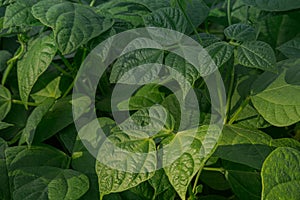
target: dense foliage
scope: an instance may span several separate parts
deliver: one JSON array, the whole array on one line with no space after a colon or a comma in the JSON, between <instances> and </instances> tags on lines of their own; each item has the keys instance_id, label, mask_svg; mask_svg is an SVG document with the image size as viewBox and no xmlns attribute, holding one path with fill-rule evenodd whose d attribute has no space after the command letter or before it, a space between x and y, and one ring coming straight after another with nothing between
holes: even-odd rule
<instances>
[{"instance_id":1,"label":"dense foliage","mask_svg":"<svg viewBox=\"0 0 300 200\"><path fill-rule=\"evenodd\" d=\"M153 199L190 199L213 200L231 199L252 200L258 199L271 200L279 199L292 200L300 200L300 12L300 1L294 0L107 0L0 0L0 73L1 77L0 96L0 200L47 199ZM143 49L123 55L111 65L99 82L95 103L99 122L110 138L116 138L125 147L131 137L121 132L113 118L110 102L115 83L124 71L145 63L163 63L172 67L187 78L197 94L201 111L200 122L191 151L186 152L172 164L155 172L143 173L122 172L103 165L93 157L78 138L72 113L72 90L77 72L87 56L100 43L111 36L130 29L153 26L172 29L191 36L205 48L219 69L225 84L227 97L226 112L221 138L212 138L218 141L212 152L200 159L192 153L207 146L202 140L212 116L211 103L204 80L192 66L176 55L158 49ZM180 110L174 94L160 84L149 84L139 88L129 101L129 107L123 106L124 102L119 105L119 113L129 110L133 118L140 124L147 124L149 119L147 109L158 103L165 106L169 119L158 136L136 140L130 147L132 151L147 152L166 144L180 144L189 134L190 130L178 131L180 119Z\"/></svg>"}]
</instances>

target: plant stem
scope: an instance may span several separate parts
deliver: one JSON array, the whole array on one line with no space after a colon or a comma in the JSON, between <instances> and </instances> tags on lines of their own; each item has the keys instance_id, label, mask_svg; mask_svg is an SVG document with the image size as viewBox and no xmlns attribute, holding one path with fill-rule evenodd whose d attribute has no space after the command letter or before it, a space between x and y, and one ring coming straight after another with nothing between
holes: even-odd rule
<instances>
[{"instance_id":1,"label":"plant stem","mask_svg":"<svg viewBox=\"0 0 300 200\"><path fill-rule=\"evenodd\" d=\"M72 72L73 70L73 68L69 61L65 58L61 52L58 52L58 53L66 67L68 68L68 70Z\"/></svg>"},{"instance_id":2,"label":"plant stem","mask_svg":"<svg viewBox=\"0 0 300 200\"><path fill-rule=\"evenodd\" d=\"M224 121L224 123L226 123L230 116L232 96L234 88L235 73L234 66L233 64L231 71L230 82L230 84L228 90L227 102L226 105L226 115Z\"/></svg>"},{"instance_id":3,"label":"plant stem","mask_svg":"<svg viewBox=\"0 0 300 200\"><path fill-rule=\"evenodd\" d=\"M202 43L202 39L200 37L198 32L196 28L192 22L190 18L186 13L180 1L178 0L177 1L178 4L180 9L184 15L186 19L192 28L194 32L195 33L197 38L199 41L199 43Z\"/></svg>"},{"instance_id":4,"label":"plant stem","mask_svg":"<svg viewBox=\"0 0 300 200\"><path fill-rule=\"evenodd\" d=\"M71 84L66 91L62 97L62 98L66 97L73 88L75 83L75 79L74 79Z\"/></svg>"},{"instance_id":5,"label":"plant stem","mask_svg":"<svg viewBox=\"0 0 300 200\"><path fill-rule=\"evenodd\" d=\"M52 63L56 69L65 75L70 77L74 77L73 76L62 68L57 64L53 62Z\"/></svg>"},{"instance_id":6,"label":"plant stem","mask_svg":"<svg viewBox=\"0 0 300 200\"><path fill-rule=\"evenodd\" d=\"M206 171L210 171L221 172L223 175L225 172L226 171L222 168L217 168L209 167L205 167L202 169Z\"/></svg>"},{"instance_id":7,"label":"plant stem","mask_svg":"<svg viewBox=\"0 0 300 200\"><path fill-rule=\"evenodd\" d=\"M236 111L233 116L228 123L230 125L234 123L238 116L248 104L250 100L250 97L247 97L244 101Z\"/></svg>"},{"instance_id":8,"label":"plant stem","mask_svg":"<svg viewBox=\"0 0 300 200\"><path fill-rule=\"evenodd\" d=\"M193 187L192 191L193 191L194 194L196 191L197 184L199 180L201 173L204 167L204 162L202 165L201 163L200 169L197 173Z\"/></svg>"},{"instance_id":9,"label":"plant stem","mask_svg":"<svg viewBox=\"0 0 300 200\"><path fill-rule=\"evenodd\" d=\"M231 0L227 0L227 14L228 22L229 26L232 25L231 14Z\"/></svg>"},{"instance_id":10,"label":"plant stem","mask_svg":"<svg viewBox=\"0 0 300 200\"><path fill-rule=\"evenodd\" d=\"M22 40L21 37L21 35L18 35L18 40L20 44L21 45L17 51L16 55L14 57L7 61L8 66L5 71L3 75L2 81L2 85L6 85L5 84L10 72L14 66L15 62L22 56L25 50L25 45Z\"/></svg>"},{"instance_id":11,"label":"plant stem","mask_svg":"<svg viewBox=\"0 0 300 200\"><path fill-rule=\"evenodd\" d=\"M19 100L12 100L12 103L17 104L23 105L34 106L35 107L39 105L38 103L30 102L23 102Z\"/></svg>"},{"instance_id":12,"label":"plant stem","mask_svg":"<svg viewBox=\"0 0 300 200\"><path fill-rule=\"evenodd\" d=\"M90 4L91 7L93 7L96 1L97 0L92 0Z\"/></svg>"}]
</instances>

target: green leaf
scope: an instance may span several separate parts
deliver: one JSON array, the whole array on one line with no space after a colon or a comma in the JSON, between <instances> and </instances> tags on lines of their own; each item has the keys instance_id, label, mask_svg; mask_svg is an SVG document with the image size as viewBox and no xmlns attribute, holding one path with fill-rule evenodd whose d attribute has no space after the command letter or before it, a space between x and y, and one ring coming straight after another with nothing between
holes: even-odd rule
<instances>
[{"instance_id":1,"label":"green leaf","mask_svg":"<svg viewBox=\"0 0 300 200\"><path fill-rule=\"evenodd\" d=\"M216 66L220 67L228 61L231 57L233 55L234 47L225 42L217 42L205 48L209 55L210 55Z\"/></svg>"},{"instance_id":2,"label":"green leaf","mask_svg":"<svg viewBox=\"0 0 300 200\"><path fill-rule=\"evenodd\" d=\"M267 43L260 41L255 41L253 42L245 42L238 47L237 52L237 59L240 64L245 66L248 67L261 69L267 71L276 71L275 65L276 61L275 55L273 50Z\"/></svg>"},{"instance_id":3,"label":"green leaf","mask_svg":"<svg viewBox=\"0 0 300 200\"><path fill-rule=\"evenodd\" d=\"M41 74L47 69L55 55L57 50L55 46L54 40L52 35L47 35L43 34L36 38L37 39L32 40L28 47L28 50L23 57L18 63L17 73L18 75L18 82L21 100L27 105L26 103L28 100L29 95L33 86L38 79Z\"/></svg>"},{"instance_id":4,"label":"green leaf","mask_svg":"<svg viewBox=\"0 0 300 200\"><path fill-rule=\"evenodd\" d=\"M37 103L41 103L47 99L48 98L52 98L57 99L61 96L61 92L59 88L61 77L59 76L53 80L45 87L39 91L31 95L31 96L35 101Z\"/></svg>"},{"instance_id":5,"label":"green leaf","mask_svg":"<svg viewBox=\"0 0 300 200\"><path fill-rule=\"evenodd\" d=\"M225 178L224 174L220 173L222 172L207 171L203 170L205 171L201 172L200 178L201 182L202 182L211 188L215 190L223 191L226 190L230 189L230 185L229 184Z\"/></svg>"},{"instance_id":6,"label":"green leaf","mask_svg":"<svg viewBox=\"0 0 300 200\"><path fill-rule=\"evenodd\" d=\"M1 138L0 139L0 185L1 183L0 192L0 199L5 200L10 200L9 184L9 180L6 166L5 155L5 151L8 147L7 143Z\"/></svg>"},{"instance_id":7,"label":"green leaf","mask_svg":"<svg viewBox=\"0 0 300 200\"><path fill-rule=\"evenodd\" d=\"M49 138L68 126L69 125L73 122L72 107L71 100L70 96L65 98L59 99L53 106L45 115L37 127L36 131L35 132L35 136L33 142L34 143L32 144L41 142Z\"/></svg>"},{"instance_id":8,"label":"green leaf","mask_svg":"<svg viewBox=\"0 0 300 200\"><path fill-rule=\"evenodd\" d=\"M287 60L279 63L278 62L278 66L283 68L279 74L275 74L268 72L266 72L259 77L252 87L253 89L253 94L251 98L253 104L260 114L271 124L277 126L288 126L297 122L300 121L300 85L296 85L288 84L286 78L288 70L298 65L300 60Z\"/></svg>"},{"instance_id":9,"label":"green leaf","mask_svg":"<svg viewBox=\"0 0 300 200\"><path fill-rule=\"evenodd\" d=\"M144 64L155 63L162 63L163 59L163 51L155 49L140 49L128 53L120 57L113 66L112 71L110 77L110 81L113 83L117 83L120 79L124 79L123 75L127 74L127 76L128 76L132 75L128 73L133 73L132 69L136 67Z\"/></svg>"},{"instance_id":10,"label":"green leaf","mask_svg":"<svg viewBox=\"0 0 300 200\"><path fill-rule=\"evenodd\" d=\"M15 125L4 122L1 122L0 120L0 130L5 129L9 127L13 126Z\"/></svg>"},{"instance_id":11,"label":"green leaf","mask_svg":"<svg viewBox=\"0 0 300 200\"><path fill-rule=\"evenodd\" d=\"M14 183L14 187L13 198L17 200L30 199L35 199L39 200L48 199L78 199L88 190L89 186L89 181L87 177L83 174L79 172L69 169L63 169L54 167L46 166L38 167L23 168L15 172Z\"/></svg>"},{"instance_id":12,"label":"green leaf","mask_svg":"<svg viewBox=\"0 0 300 200\"><path fill-rule=\"evenodd\" d=\"M37 126L40 122L45 114L46 114L53 104L54 103L54 99L50 98L44 101L44 102L34 109L30 116L28 118L27 123L23 131L22 136L25 140L30 147L34 138L35 131L37 127Z\"/></svg>"},{"instance_id":13,"label":"green leaf","mask_svg":"<svg viewBox=\"0 0 300 200\"><path fill-rule=\"evenodd\" d=\"M227 160L238 163L246 165L252 167L256 169L261 169L263 162L268 155L273 150L270 145L272 138L266 134L258 130L252 130L235 126L225 126L223 130L221 138L218 143L218 147L215 152L214 156Z\"/></svg>"},{"instance_id":14,"label":"green leaf","mask_svg":"<svg viewBox=\"0 0 300 200\"><path fill-rule=\"evenodd\" d=\"M0 121L4 119L9 112L11 108L11 96L10 91L6 88L4 86L0 85Z\"/></svg>"},{"instance_id":15,"label":"green leaf","mask_svg":"<svg viewBox=\"0 0 300 200\"><path fill-rule=\"evenodd\" d=\"M150 14L145 16L144 19L145 25L151 27L160 27L175 30L184 33L186 32L188 27L188 23L182 12L179 9L175 8L167 7L169 8L162 8L155 11Z\"/></svg>"},{"instance_id":16,"label":"green leaf","mask_svg":"<svg viewBox=\"0 0 300 200\"><path fill-rule=\"evenodd\" d=\"M295 149L299 151L300 151L300 142L292 138L280 138L278 139L273 139L271 142L272 146L277 147L290 147Z\"/></svg>"},{"instance_id":17,"label":"green leaf","mask_svg":"<svg viewBox=\"0 0 300 200\"><path fill-rule=\"evenodd\" d=\"M186 199L186 193L189 185L196 173L203 167L205 162L210 156L215 146L215 143L218 138L218 127L210 127L209 130L207 126L203 126L198 129L179 132L177 134L167 138L162 141L161 146L164 149L162 155L164 170L169 179L170 182L178 194L182 199Z\"/></svg>"},{"instance_id":18,"label":"green leaf","mask_svg":"<svg viewBox=\"0 0 300 200\"><path fill-rule=\"evenodd\" d=\"M279 147L270 154L265 161L263 165L262 172L261 172L263 188L262 193L262 200L282 199L297 200L300 198L300 193L299 189L300 185L300 152L292 148L286 147Z\"/></svg>"},{"instance_id":19,"label":"green leaf","mask_svg":"<svg viewBox=\"0 0 300 200\"><path fill-rule=\"evenodd\" d=\"M299 1L289 0L243 0L245 4L258 7L260 9L268 11L284 11L291 10L295 9L300 8L300 3Z\"/></svg>"},{"instance_id":20,"label":"green leaf","mask_svg":"<svg viewBox=\"0 0 300 200\"><path fill-rule=\"evenodd\" d=\"M122 192L122 197L126 199L133 199L148 200L152 200L154 193L154 191L150 184L146 181L145 181L136 186L137 187L132 188L129 190Z\"/></svg>"},{"instance_id":21,"label":"green leaf","mask_svg":"<svg viewBox=\"0 0 300 200\"><path fill-rule=\"evenodd\" d=\"M38 0L31 0L21 1L19 0L7 6L6 9L5 15L4 17L3 28L20 27L24 27L36 24L38 22L33 16L31 12L31 9L34 4L38 2Z\"/></svg>"},{"instance_id":22,"label":"green leaf","mask_svg":"<svg viewBox=\"0 0 300 200\"><path fill-rule=\"evenodd\" d=\"M97 160L100 160L105 163L102 163L98 161L96 163L96 170L98 178L99 188L101 196L115 192L120 192L132 188L136 186L142 182L147 180L151 178L154 174L153 172L156 168L156 164L157 160L156 155L156 147L154 141L150 138L145 138L135 137L125 132L128 130L123 131L116 127L111 134L103 143L100 147L98 152ZM118 169L113 169L107 165L116 166Z\"/></svg>"},{"instance_id":23,"label":"green leaf","mask_svg":"<svg viewBox=\"0 0 300 200\"><path fill-rule=\"evenodd\" d=\"M32 6L32 12L34 16L47 26L51 27L53 30L56 43L59 49L63 54L67 54L72 52L82 45L86 44L89 40L99 35L106 30L113 24L104 22L104 18L99 15L94 11L92 7L87 6L73 3L62 0L44 0Z\"/></svg>"},{"instance_id":24,"label":"green leaf","mask_svg":"<svg viewBox=\"0 0 300 200\"><path fill-rule=\"evenodd\" d=\"M251 26L246 24L242 24L240 23L238 24L234 24L226 28L224 31L225 36L229 39L231 39L244 42L247 41L252 41L256 40L256 34L257 34L255 29Z\"/></svg>"},{"instance_id":25,"label":"green leaf","mask_svg":"<svg viewBox=\"0 0 300 200\"><path fill-rule=\"evenodd\" d=\"M300 56L300 37L296 37L298 38L295 38L285 43L278 47L278 50L286 56L286 57L291 58L299 58Z\"/></svg>"},{"instance_id":26,"label":"green leaf","mask_svg":"<svg viewBox=\"0 0 300 200\"><path fill-rule=\"evenodd\" d=\"M5 69L7 65L7 61L12 57L12 54L8 51L4 50L0 50L0 72L1 72Z\"/></svg>"}]
</instances>

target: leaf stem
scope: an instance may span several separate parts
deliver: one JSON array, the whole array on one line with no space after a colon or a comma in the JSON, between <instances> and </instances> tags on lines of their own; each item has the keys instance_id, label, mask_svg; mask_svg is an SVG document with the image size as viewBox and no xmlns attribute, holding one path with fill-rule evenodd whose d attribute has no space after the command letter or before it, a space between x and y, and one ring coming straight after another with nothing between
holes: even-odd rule
<instances>
[{"instance_id":1,"label":"leaf stem","mask_svg":"<svg viewBox=\"0 0 300 200\"><path fill-rule=\"evenodd\" d=\"M69 61L66 59L62 53L58 51L58 53L66 67L68 68L68 70L72 72L73 70L73 68Z\"/></svg>"},{"instance_id":2,"label":"leaf stem","mask_svg":"<svg viewBox=\"0 0 300 200\"><path fill-rule=\"evenodd\" d=\"M180 9L183 13L186 19L192 28L194 32L195 33L197 38L199 41L199 43L202 43L202 39L201 39L197 30L190 18L186 13L180 1L178 0L176 0L178 4Z\"/></svg>"},{"instance_id":3,"label":"leaf stem","mask_svg":"<svg viewBox=\"0 0 300 200\"><path fill-rule=\"evenodd\" d=\"M194 194L196 191L197 184L199 180L201 173L204 168L204 164L205 163L201 164L200 169L197 173L193 187L192 191L193 191Z\"/></svg>"},{"instance_id":4,"label":"leaf stem","mask_svg":"<svg viewBox=\"0 0 300 200\"><path fill-rule=\"evenodd\" d=\"M250 100L250 97L247 97L244 101L236 111L233 115L233 116L228 123L230 125L234 123L238 116L248 104Z\"/></svg>"},{"instance_id":5,"label":"leaf stem","mask_svg":"<svg viewBox=\"0 0 300 200\"><path fill-rule=\"evenodd\" d=\"M12 100L12 103L22 105L34 106L35 107L39 105L38 103L30 102L25 102L18 100Z\"/></svg>"},{"instance_id":6,"label":"leaf stem","mask_svg":"<svg viewBox=\"0 0 300 200\"><path fill-rule=\"evenodd\" d=\"M57 64L53 62L52 63L56 69L65 75L70 77L74 77L73 76L61 67Z\"/></svg>"},{"instance_id":7,"label":"leaf stem","mask_svg":"<svg viewBox=\"0 0 300 200\"><path fill-rule=\"evenodd\" d=\"M63 95L62 98L66 97L73 88L75 83L75 79L74 79L66 91Z\"/></svg>"},{"instance_id":8,"label":"leaf stem","mask_svg":"<svg viewBox=\"0 0 300 200\"><path fill-rule=\"evenodd\" d=\"M92 0L90 4L90 7L93 7L96 1L97 0Z\"/></svg>"},{"instance_id":9,"label":"leaf stem","mask_svg":"<svg viewBox=\"0 0 300 200\"><path fill-rule=\"evenodd\" d=\"M231 0L227 0L227 14L228 22L229 26L232 25L231 12Z\"/></svg>"},{"instance_id":10,"label":"leaf stem","mask_svg":"<svg viewBox=\"0 0 300 200\"><path fill-rule=\"evenodd\" d=\"M223 175L225 173L225 169L223 168L219 168L209 167L205 167L202 169L206 171L210 171L221 172Z\"/></svg>"},{"instance_id":11,"label":"leaf stem","mask_svg":"<svg viewBox=\"0 0 300 200\"><path fill-rule=\"evenodd\" d=\"M8 66L5 71L3 75L2 81L2 85L6 85L5 84L10 72L14 66L15 62L22 56L25 50L25 43L22 41L20 33L18 36L18 40L20 44L21 45L17 51L15 56L9 60L7 62Z\"/></svg>"}]
</instances>

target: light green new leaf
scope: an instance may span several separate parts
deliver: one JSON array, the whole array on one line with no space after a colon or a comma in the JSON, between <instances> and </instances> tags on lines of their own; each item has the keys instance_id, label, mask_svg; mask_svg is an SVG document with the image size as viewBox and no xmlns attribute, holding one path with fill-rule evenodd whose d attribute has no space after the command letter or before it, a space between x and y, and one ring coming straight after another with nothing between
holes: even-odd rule
<instances>
[{"instance_id":1,"label":"light green new leaf","mask_svg":"<svg viewBox=\"0 0 300 200\"><path fill-rule=\"evenodd\" d=\"M11 108L11 96L10 91L6 88L4 86L0 85L0 121L4 119L9 112Z\"/></svg>"},{"instance_id":2,"label":"light green new leaf","mask_svg":"<svg viewBox=\"0 0 300 200\"><path fill-rule=\"evenodd\" d=\"M47 69L55 55L57 50L55 44L54 40L52 35L41 35L36 38L29 44L28 49L24 56L18 63L17 73L18 77L18 82L21 100L26 104L28 100L29 95L33 86L38 79L41 74Z\"/></svg>"},{"instance_id":3,"label":"light green new leaf","mask_svg":"<svg viewBox=\"0 0 300 200\"><path fill-rule=\"evenodd\" d=\"M32 25L38 22L38 20L34 18L31 12L31 8L34 4L38 2L38 0L31 0L21 1L19 0L7 6L6 8L3 25L3 28L9 28L18 26L19 27L24 27Z\"/></svg>"},{"instance_id":4,"label":"light green new leaf","mask_svg":"<svg viewBox=\"0 0 300 200\"><path fill-rule=\"evenodd\" d=\"M179 9L175 8L168 7L166 8L162 8L155 11L150 14L145 16L144 19L145 25L151 27L160 27L175 30L184 33L187 31L188 27L188 23L182 12Z\"/></svg>"},{"instance_id":5,"label":"light green new leaf","mask_svg":"<svg viewBox=\"0 0 300 200\"><path fill-rule=\"evenodd\" d=\"M31 95L31 96L35 101L37 103L41 103L48 98L52 98L57 99L61 96L61 92L59 88L61 77L59 76L53 80L45 87L39 91Z\"/></svg>"},{"instance_id":6,"label":"light green new leaf","mask_svg":"<svg viewBox=\"0 0 300 200\"><path fill-rule=\"evenodd\" d=\"M275 53L274 52L272 48L267 43L260 41L255 41L251 42L245 42L238 47L237 52L237 59L240 64L245 66L248 67L261 69L267 71L276 71L275 65L276 61Z\"/></svg>"},{"instance_id":7,"label":"light green new leaf","mask_svg":"<svg viewBox=\"0 0 300 200\"><path fill-rule=\"evenodd\" d=\"M299 1L291 0L243 0L245 4L251 5L259 8L260 9L268 11L284 11L291 10L295 9L300 8L300 3Z\"/></svg>"},{"instance_id":8,"label":"light green new leaf","mask_svg":"<svg viewBox=\"0 0 300 200\"><path fill-rule=\"evenodd\" d=\"M205 48L207 51L209 55L210 55L216 66L220 67L228 61L231 57L233 55L234 47L225 42L217 42Z\"/></svg>"},{"instance_id":9,"label":"light green new leaf","mask_svg":"<svg viewBox=\"0 0 300 200\"><path fill-rule=\"evenodd\" d=\"M215 152L214 156L227 160L238 163L246 165L256 169L261 169L263 162L268 155L273 150L270 145L272 138L266 134L258 130L252 130L243 128L236 126L224 126L222 134L220 141L218 143L218 147Z\"/></svg>"},{"instance_id":10,"label":"light green new leaf","mask_svg":"<svg viewBox=\"0 0 300 200\"><path fill-rule=\"evenodd\" d=\"M256 38L256 34L257 34L255 29L251 26L246 24L241 24L241 23L239 24L234 24L226 28L224 31L225 36L229 39L231 39L244 42L247 41L254 41Z\"/></svg>"},{"instance_id":11,"label":"light green new leaf","mask_svg":"<svg viewBox=\"0 0 300 200\"><path fill-rule=\"evenodd\" d=\"M40 167L32 167L22 168L14 172L15 174L13 181L14 181L14 186L13 199L18 200L28 200L33 199L37 200L52 199L78 199L84 194L85 194L89 187L89 181L87 177L83 174L79 172L69 169L63 169L54 167L46 166Z\"/></svg>"},{"instance_id":12,"label":"light green new leaf","mask_svg":"<svg viewBox=\"0 0 300 200\"><path fill-rule=\"evenodd\" d=\"M278 47L278 50L286 56L286 57L291 58L300 58L300 37L296 37L298 38L295 38L285 43Z\"/></svg>"},{"instance_id":13,"label":"light green new leaf","mask_svg":"<svg viewBox=\"0 0 300 200\"><path fill-rule=\"evenodd\" d=\"M97 14L93 9L94 8L88 6L77 4L62 0L45 0L35 4L32 8L32 12L34 16L47 26L51 27L53 29L56 43L59 49L63 54L67 54L72 52L82 45L86 43L91 39L97 36L106 30L111 27L112 23L104 20L104 18Z\"/></svg>"},{"instance_id":14,"label":"light green new leaf","mask_svg":"<svg viewBox=\"0 0 300 200\"><path fill-rule=\"evenodd\" d=\"M283 68L278 75L268 72L266 72L260 76L252 86L253 90L253 94L251 98L253 104L259 113L272 125L281 127L288 126L300 121L300 84L289 84L288 81L292 79L287 79L287 73L289 70L299 66L300 60L287 60L279 63L278 62L278 66ZM296 72L292 74L297 76Z\"/></svg>"},{"instance_id":15,"label":"light green new leaf","mask_svg":"<svg viewBox=\"0 0 300 200\"><path fill-rule=\"evenodd\" d=\"M262 193L262 200L287 199L292 200L296 200L300 199L300 163L300 151L287 147L279 147L270 154L265 161L263 165L262 172L261 172L263 188Z\"/></svg>"},{"instance_id":16,"label":"light green new leaf","mask_svg":"<svg viewBox=\"0 0 300 200\"><path fill-rule=\"evenodd\" d=\"M48 111L50 109L54 102L54 99L50 98L48 100L47 98L44 102L34 109L28 118L27 122L22 134L23 134L22 136L25 140L28 145L31 146L34 136L37 125L39 124L43 117Z\"/></svg>"},{"instance_id":17,"label":"light green new leaf","mask_svg":"<svg viewBox=\"0 0 300 200\"><path fill-rule=\"evenodd\" d=\"M217 142L219 135L219 129L216 127L210 127L209 130L207 126L203 126L198 129L184 131L180 132L173 136L169 137L162 141L161 148L163 148L162 157L163 167L165 172L168 177L171 184L179 195L181 199L186 200L186 193L189 185L195 175L204 165L204 164L213 152L212 152Z\"/></svg>"}]
</instances>

